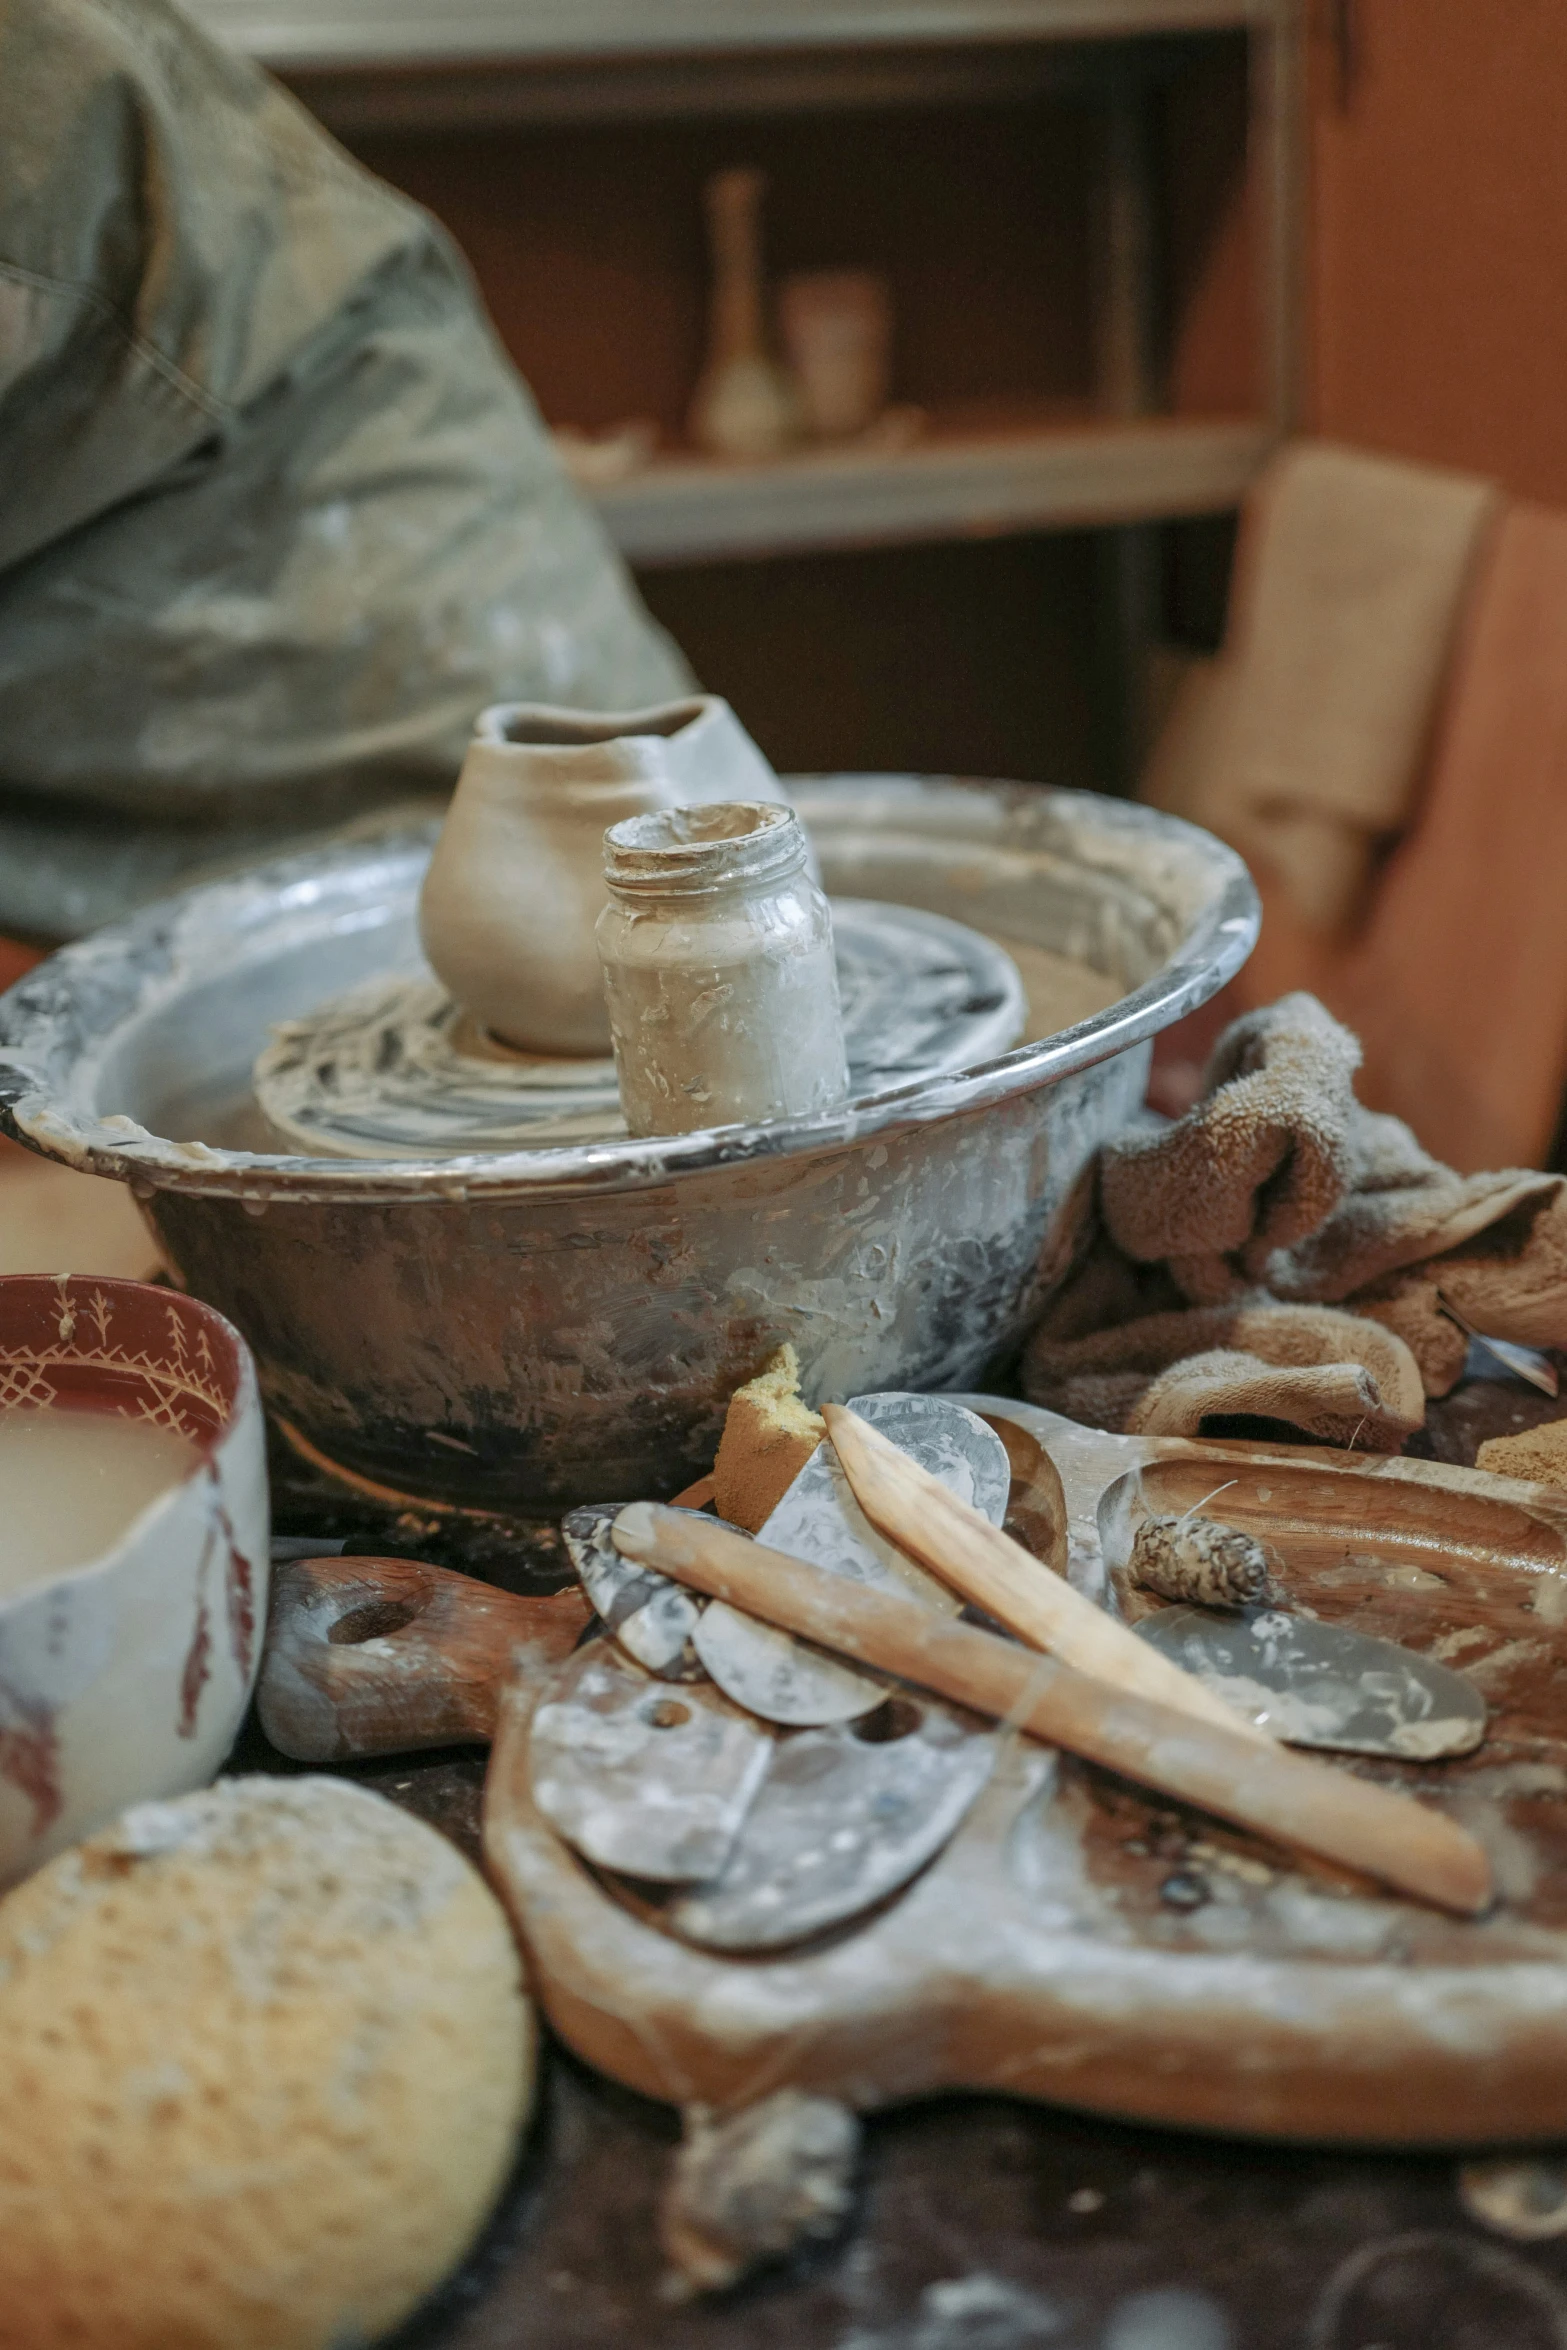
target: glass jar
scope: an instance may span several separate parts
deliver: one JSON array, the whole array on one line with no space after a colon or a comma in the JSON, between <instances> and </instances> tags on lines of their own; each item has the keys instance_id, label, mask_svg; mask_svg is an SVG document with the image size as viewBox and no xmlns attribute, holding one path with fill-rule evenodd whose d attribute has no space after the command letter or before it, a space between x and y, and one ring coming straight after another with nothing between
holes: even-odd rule
<instances>
[{"instance_id":1,"label":"glass jar","mask_svg":"<svg viewBox=\"0 0 1567 2350\"><path fill-rule=\"evenodd\" d=\"M660 810L615 824L604 835L604 872L611 893L596 930L623 1114L633 1136L669 1135L715 1126L809 1117L844 1100L848 1081L829 906L807 869L806 837L793 811L773 803L731 802Z\"/></svg>"}]
</instances>

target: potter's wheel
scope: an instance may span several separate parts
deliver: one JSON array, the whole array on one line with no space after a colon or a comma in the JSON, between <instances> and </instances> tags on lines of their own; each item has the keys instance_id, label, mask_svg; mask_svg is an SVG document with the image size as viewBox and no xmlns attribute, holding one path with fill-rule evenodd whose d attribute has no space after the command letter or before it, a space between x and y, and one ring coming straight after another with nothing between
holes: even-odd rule
<instances>
[{"instance_id":1,"label":"potter's wheel","mask_svg":"<svg viewBox=\"0 0 1567 2350\"><path fill-rule=\"evenodd\" d=\"M625 1136L613 1061L526 1055L494 1044L419 960L364 982L277 1031L255 1066L255 1091L270 1126L291 1145L308 1152L379 1160L551 1147ZM991 940L945 916L879 901L834 898L834 935L852 1096L867 1096L976 1066L1008 1051L1021 1037L1027 1013L1023 987L1012 958Z\"/></svg>"},{"instance_id":2,"label":"potter's wheel","mask_svg":"<svg viewBox=\"0 0 1567 2350\"><path fill-rule=\"evenodd\" d=\"M1103 975L1116 1000L1052 1025L1034 1014L1034 1039L970 1068L883 1090L810 1121L645 1140L607 1139L506 1152L360 1155L280 1144L265 1131L252 1073L270 1035L383 974L420 975L415 922L434 826L331 843L165 900L60 952L0 999L0 1126L57 1160L133 1183L181 1286L227 1313L253 1345L264 1399L316 1452L378 1488L540 1520L576 1505L672 1492L710 1466L731 1390L786 1338L816 1392L987 1390L1079 1256L1093 1155L1138 1112L1151 1037L1210 998L1243 962L1257 934L1257 896L1234 852L1177 820L1135 803L1003 783L884 775L797 780L790 796L818 847L829 897L922 909Z\"/></svg>"}]
</instances>

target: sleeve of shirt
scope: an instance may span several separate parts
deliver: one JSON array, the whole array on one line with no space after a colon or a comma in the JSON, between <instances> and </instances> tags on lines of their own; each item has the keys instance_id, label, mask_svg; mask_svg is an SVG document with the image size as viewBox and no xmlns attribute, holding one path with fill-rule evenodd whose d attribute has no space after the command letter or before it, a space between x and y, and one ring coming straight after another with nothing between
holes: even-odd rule
<instances>
[{"instance_id":1,"label":"sleeve of shirt","mask_svg":"<svg viewBox=\"0 0 1567 2350\"><path fill-rule=\"evenodd\" d=\"M274 83L206 38L166 0L0 0L0 924L59 936L223 859L225 835L247 844L329 828L389 800L448 788L477 709L500 697L624 708L686 689L690 674L642 608L600 525L570 484L448 238L428 216L357 167Z\"/></svg>"}]
</instances>

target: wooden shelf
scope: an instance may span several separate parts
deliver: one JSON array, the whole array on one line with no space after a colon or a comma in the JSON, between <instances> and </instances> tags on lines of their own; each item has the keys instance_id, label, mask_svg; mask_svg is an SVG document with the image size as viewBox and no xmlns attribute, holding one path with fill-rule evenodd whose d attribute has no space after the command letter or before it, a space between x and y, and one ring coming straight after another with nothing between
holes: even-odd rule
<instances>
[{"instance_id":1,"label":"wooden shelf","mask_svg":"<svg viewBox=\"0 0 1567 2350\"><path fill-rule=\"evenodd\" d=\"M442 60L615 57L809 48L1103 38L1273 22L1280 0L451 0L437 9L427 0L185 0L191 12L208 30L273 66L294 70L438 62Z\"/></svg>"},{"instance_id":2,"label":"wooden shelf","mask_svg":"<svg viewBox=\"0 0 1567 2350\"><path fill-rule=\"evenodd\" d=\"M696 458L665 458L592 496L615 541L631 562L643 567L964 537L980 537L1195 515L1233 508L1273 442L1273 430L1261 422L1162 418L1122 423L1092 422L965 437L936 436L899 451L813 451L763 465L724 465Z\"/></svg>"},{"instance_id":3,"label":"wooden shelf","mask_svg":"<svg viewBox=\"0 0 1567 2350\"><path fill-rule=\"evenodd\" d=\"M1012 273L1036 308L1013 311L1004 270L924 267L897 217L864 259L889 268L909 327L898 393L932 408L934 428L913 447L808 451L767 466L728 466L677 453L589 494L623 553L706 642L715 670L758 634L754 615L791 603L797 635L838 630L852 597L845 566L796 564L757 601L701 566L901 545L891 604L945 541L952 575L1073 577L1072 600L1047 627L1077 648L1062 679L1093 669L1094 772L1130 789L1146 746L1148 651L1160 628L1164 549L1154 524L1231 512L1298 409L1306 0L441 0L183 0L203 27L272 68L371 168L465 225L462 235L513 349L552 413L592 425L644 413L677 431L697 358L698 172L750 155L784 187L819 188L808 148L831 140L828 116L879 118L871 145L921 153L967 115L981 215L970 242L985 263L1014 252L1038 216L1040 241ZM1161 413L1165 399L1190 406L1189 389L1170 362L1180 256L1212 235L1229 198L1216 175L1244 155L1257 358L1249 379L1224 367L1198 398L1254 414ZM1046 155L1038 207L996 201L996 167L1031 106L1068 126ZM1218 137L1206 145L1187 121L1185 211L1162 179L1173 95L1218 72ZM837 259L843 202L829 219L803 204L782 269ZM962 336L966 302L990 326L954 370L928 336L931 286ZM1035 403L1032 412L959 416L944 402L1011 386ZM1097 530L1100 541L960 554L954 542ZM642 136L652 170L626 189L625 152ZM1042 357L1029 338L1046 311L1067 324ZM634 276L648 297L625 318L616 292ZM1034 702L1042 742L1055 742L1056 706ZM907 158L877 155L883 199ZM1038 747L1004 754L1020 772L1043 771ZM1070 390L1078 404L1041 413L1038 401ZM882 724L871 690L860 730ZM926 173L946 208L951 177ZM844 708L864 697L848 667ZM529 212L513 182L544 194ZM807 176L790 180L791 141ZM942 704L938 724L968 725Z\"/></svg>"}]
</instances>

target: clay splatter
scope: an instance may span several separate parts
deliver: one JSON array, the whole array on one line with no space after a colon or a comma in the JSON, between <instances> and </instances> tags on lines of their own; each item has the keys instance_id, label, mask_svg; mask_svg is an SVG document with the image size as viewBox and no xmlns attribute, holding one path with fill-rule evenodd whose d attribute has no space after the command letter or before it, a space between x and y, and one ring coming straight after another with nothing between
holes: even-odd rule
<instances>
[{"instance_id":1,"label":"clay splatter","mask_svg":"<svg viewBox=\"0 0 1567 2350\"><path fill-rule=\"evenodd\" d=\"M33 1807L33 1836L41 1836L53 1823L62 1809L58 1746L54 1710L40 1699L25 1697L0 1680L0 1778L8 1780Z\"/></svg>"}]
</instances>

